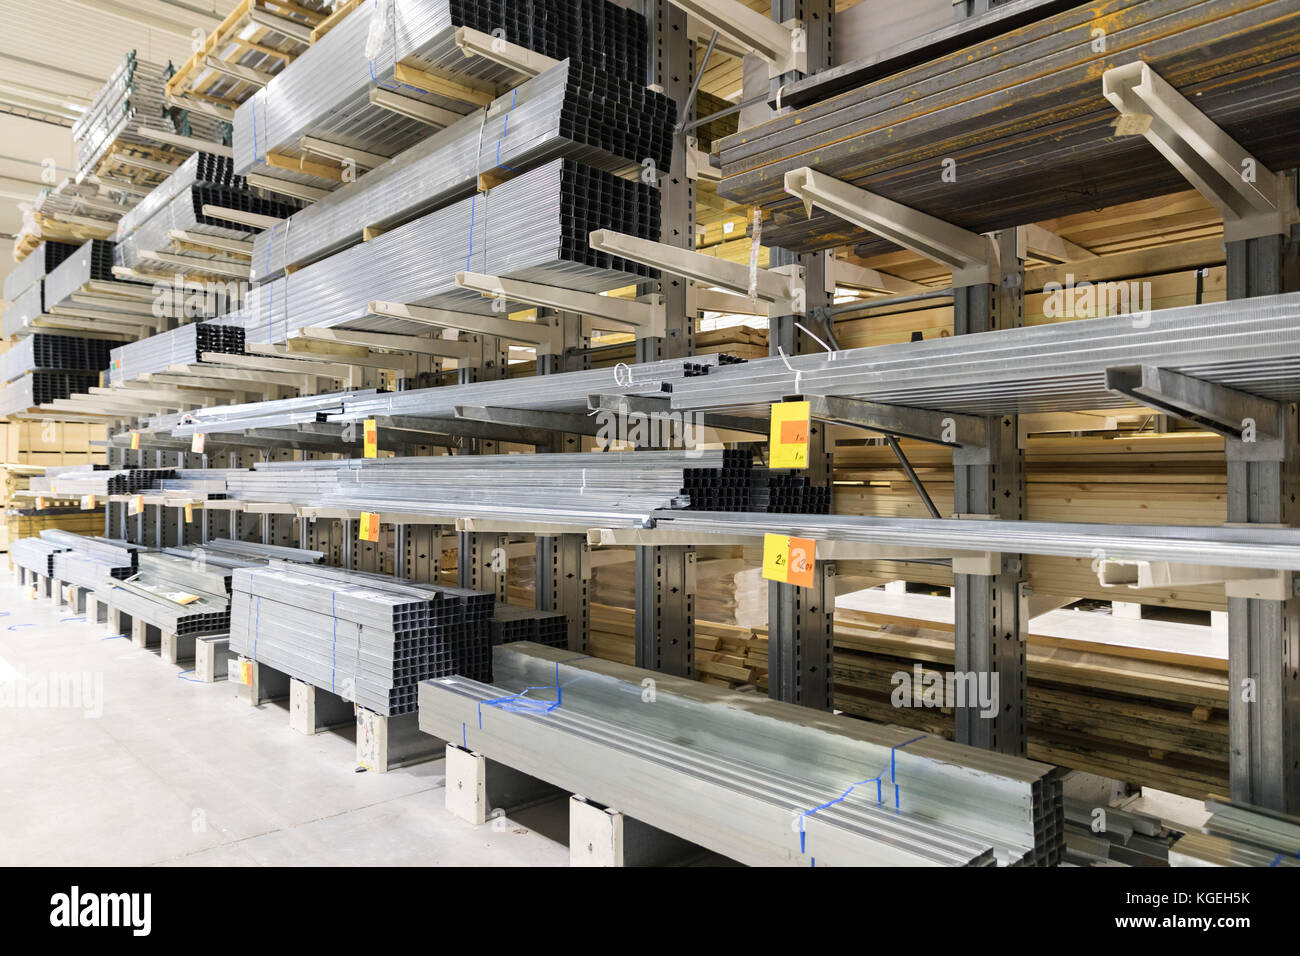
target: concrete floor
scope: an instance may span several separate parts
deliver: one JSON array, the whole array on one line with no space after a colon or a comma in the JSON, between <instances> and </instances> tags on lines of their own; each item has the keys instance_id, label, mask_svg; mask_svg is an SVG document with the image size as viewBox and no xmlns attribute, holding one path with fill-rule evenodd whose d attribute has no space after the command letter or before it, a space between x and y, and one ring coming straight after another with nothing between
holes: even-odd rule
<instances>
[{"instance_id":1,"label":"concrete floor","mask_svg":"<svg viewBox=\"0 0 1300 956\"><path fill-rule=\"evenodd\" d=\"M443 761L436 760L382 774L356 771L354 736L328 732L310 738L290 730L287 709L274 703L255 708L236 700L230 683L205 684L123 639L105 639L106 630L43 598L31 601L6 572L0 584L0 865L543 865L568 865L568 849L522 825L472 827L444 811Z\"/></svg>"}]
</instances>

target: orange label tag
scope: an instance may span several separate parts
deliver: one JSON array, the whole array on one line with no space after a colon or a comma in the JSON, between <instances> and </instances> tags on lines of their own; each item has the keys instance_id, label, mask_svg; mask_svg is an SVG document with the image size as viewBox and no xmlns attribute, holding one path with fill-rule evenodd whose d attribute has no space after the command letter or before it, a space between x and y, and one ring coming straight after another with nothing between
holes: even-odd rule
<instances>
[{"instance_id":1,"label":"orange label tag","mask_svg":"<svg viewBox=\"0 0 1300 956\"><path fill-rule=\"evenodd\" d=\"M769 443L769 466L774 469L806 469L808 465L808 449L811 417L809 402L785 402L772 404Z\"/></svg>"},{"instance_id":2,"label":"orange label tag","mask_svg":"<svg viewBox=\"0 0 1300 956\"><path fill-rule=\"evenodd\" d=\"M90 495L81 496L80 506L81 510L94 510L95 506L95 496L91 493Z\"/></svg>"},{"instance_id":3,"label":"orange label tag","mask_svg":"<svg viewBox=\"0 0 1300 956\"><path fill-rule=\"evenodd\" d=\"M815 544L813 540L774 534L767 534L764 539L763 578L802 587L812 587L814 583Z\"/></svg>"},{"instance_id":4,"label":"orange label tag","mask_svg":"<svg viewBox=\"0 0 1300 956\"><path fill-rule=\"evenodd\" d=\"M380 524L379 515L376 513L362 513L360 518L359 539L374 542L378 542Z\"/></svg>"},{"instance_id":5,"label":"orange label tag","mask_svg":"<svg viewBox=\"0 0 1300 956\"><path fill-rule=\"evenodd\" d=\"M206 436L202 433L196 433L192 436L191 453L201 454L204 453Z\"/></svg>"},{"instance_id":6,"label":"orange label tag","mask_svg":"<svg viewBox=\"0 0 1300 956\"><path fill-rule=\"evenodd\" d=\"M139 450L140 444L140 435L138 431L132 431L131 434L130 446L131 450Z\"/></svg>"},{"instance_id":7,"label":"orange label tag","mask_svg":"<svg viewBox=\"0 0 1300 956\"><path fill-rule=\"evenodd\" d=\"M187 503L184 507L184 519L187 524L193 521L193 504Z\"/></svg>"},{"instance_id":8,"label":"orange label tag","mask_svg":"<svg viewBox=\"0 0 1300 956\"><path fill-rule=\"evenodd\" d=\"M44 497L38 496L36 499L36 506L37 510L43 510L46 506Z\"/></svg>"}]
</instances>

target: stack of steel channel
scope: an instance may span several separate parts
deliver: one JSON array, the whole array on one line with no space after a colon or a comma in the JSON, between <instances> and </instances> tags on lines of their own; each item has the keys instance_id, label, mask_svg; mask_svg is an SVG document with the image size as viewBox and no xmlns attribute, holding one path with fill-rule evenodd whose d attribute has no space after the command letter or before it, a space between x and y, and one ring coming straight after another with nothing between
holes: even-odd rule
<instances>
[{"instance_id":1,"label":"stack of steel channel","mask_svg":"<svg viewBox=\"0 0 1300 956\"><path fill-rule=\"evenodd\" d=\"M726 356L713 354L683 359L660 360L636 365L487 382L380 393L373 391L334 393L311 397L197 409L184 415L170 431L179 438L197 434L235 433L256 428L281 427L299 422L312 422L322 415L335 422L355 422L374 417L401 416L453 419L457 406L494 406L525 409L587 412L591 395L664 396L701 367L712 368L724 363ZM170 419L150 419L150 427L165 428Z\"/></svg>"},{"instance_id":2,"label":"stack of steel channel","mask_svg":"<svg viewBox=\"0 0 1300 956\"><path fill-rule=\"evenodd\" d=\"M490 623L495 598L492 594L428 585L410 585L385 577L316 566L296 566L273 560L269 567L237 569L232 578L230 650L387 716L414 712L419 681L458 673L485 674L490 670Z\"/></svg>"},{"instance_id":3,"label":"stack of steel channel","mask_svg":"<svg viewBox=\"0 0 1300 956\"><path fill-rule=\"evenodd\" d=\"M51 578L55 576L54 557L67 549L66 545L36 537L15 539L9 546L10 561L17 566L39 575Z\"/></svg>"},{"instance_id":4,"label":"stack of steel channel","mask_svg":"<svg viewBox=\"0 0 1300 956\"><path fill-rule=\"evenodd\" d=\"M624 173L649 161L660 173L669 171L671 160L671 132L676 114L675 102L639 83L600 74L590 67L569 59L523 84L488 107L457 122L292 216L288 222L259 234L255 239L252 278L258 285L282 275L286 266L302 266L362 241L364 226L392 227L474 193L478 175L496 170L514 176L561 155L610 172Z\"/></svg>"},{"instance_id":5,"label":"stack of steel channel","mask_svg":"<svg viewBox=\"0 0 1300 956\"><path fill-rule=\"evenodd\" d=\"M1244 804L1227 804L1211 800L1206 802L1206 807L1212 814L1201 832L1191 832L1181 837L1169 850L1169 865L1174 866L1197 866L1206 867L1225 866L1300 867L1300 818Z\"/></svg>"},{"instance_id":6,"label":"stack of steel channel","mask_svg":"<svg viewBox=\"0 0 1300 956\"><path fill-rule=\"evenodd\" d=\"M166 332L113 348L109 368L109 379L111 383L130 381L146 374L165 372L172 365L187 365L199 362L205 352L240 355L245 354L245 332L243 328L217 321L181 325Z\"/></svg>"},{"instance_id":7,"label":"stack of steel channel","mask_svg":"<svg viewBox=\"0 0 1300 956\"><path fill-rule=\"evenodd\" d=\"M355 510L418 514L444 518L477 517L488 519L510 516L551 521L608 521L642 526L657 509L683 507L689 502L682 494L686 471L708 469L721 472L731 452L716 450L699 452L661 451L543 455L452 456L311 462L259 463L253 472L230 475L227 482L229 497L242 500L312 504Z\"/></svg>"},{"instance_id":8,"label":"stack of steel channel","mask_svg":"<svg viewBox=\"0 0 1300 956\"><path fill-rule=\"evenodd\" d=\"M134 494L153 489L162 480L176 477L175 469L127 469L117 470L97 469L92 465L50 467L43 476L32 478L30 482L31 489L34 493L56 496Z\"/></svg>"},{"instance_id":9,"label":"stack of steel channel","mask_svg":"<svg viewBox=\"0 0 1300 956\"><path fill-rule=\"evenodd\" d=\"M44 306L47 311L64 303L70 303L73 295L83 291L89 282L120 283L113 271L114 261L114 244L106 240L91 240L80 247L76 253L69 257L49 274L45 282ZM141 284L122 282L123 287L141 289Z\"/></svg>"},{"instance_id":10,"label":"stack of steel channel","mask_svg":"<svg viewBox=\"0 0 1300 956\"><path fill-rule=\"evenodd\" d=\"M4 279L3 290L5 302L12 303L19 295L38 283L66 259L77 251L78 245L71 243L47 241L37 246L28 256L14 266L12 270Z\"/></svg>"},{"instance_id":11,"label":"stack of steel channel","mask_svg":"<svg viewBox=\"0 0 1300 956\"><path fill-rule=\"evenodd\" d=\"M85 536L54 530L42 530L39 535L43 540L67 548L55 555L53 577L58 580L88 588L97 588L108 578L124 579L136 574L138 557L142 547L125 541Z\"/></svg>"},{"instance_id":12,"label":"stack of steel channel","mask_svg":"<svg viewBox=\"0 0 1300 956\"><path fill-rule=\"evenodd\" d=\"M38 370L30 373L0 388L0 416L25 412L57 400L69 398L99 384L99 373L89 372L45 371Z\"/></svg>"},{"instance_id":13,"label":"stack of steel channel","mask_svg":"<svg viewBox=\"0 0 1300 956\"><path fill-rule=\"evenodd\" d=\"M622 809L638 819L744 863L756 865L900 865L945 866L1055 864L1062 850L1060 780L1054 767L959 745L926 734L808 711L798 707L554 649L515 643L494 648L494 686L458 679L424 682L420 688L420 727L430 734L454 740L464 724L465 745L507 766ZM649 676L655 683L655 706L640 704L643 681ZM545 758L563 752L563 762Z\"/></svg>"},{"instance_id":14,"label":"stack of steel channel","mask_svg":"<svg viewBox=\"0 0 1300 956\"><path fill-rule=\"evenodd\" d=\"M648 239L660 239L659 191L641 181L631 181L566 160L554 160L476 196L461 201L262 286L252 291L244 308L228 317L245 328L252 342L286 341L291 331L307 326L418 334L428 333L428 324L366 315L370 301L386 300L483 315L493 315L493 303L475 292L456 286L456 273L470 271L594 292L608 291L657 274L656 270L590 249L589 234L596 229L610 229Z\"/></svg>"},{"instance_id":15,"label":"stack of steel channel","mask_svg":"<svg viewBox=\"0 0 1300 956\"><path fill-rule=\"evenodd\" d=\"M231 220L204 213L204 205L211 205L274 218L283 218L291 215L301 207L297 201L288 199L266 199L242 184L242 177L236 177L237 182L228 185L202 181L192 182L183 188L159 210L128 233L124 233L115 248L115 265L133 269L153 261L141 253L169 249L172 242L171 232L175 230L221 239L248 240L258 232L256 228L237 224ZM228 262L224 257L212 255L213 261ZM206 255L190 250L187 255Z\"/></svg>"},{"instance_id":16,"label":"stack of steel channel","mask_svg":"<svg viewBox=\"0 0 1300 956\"><path fill-rule=\"evenodd\" d=\"M158 148L158 142L138 132L142 127L169 133L176 131L165 96L165 84L170 74L170 68L140 60L135 51L130 51L120 66L92 99L91 104L73 126L72 130L78 153L78 171L84 174L93 173L99 161L114 143Z\"/></svg>"},{"instance_id":17,"label":"stack of steel channel","mask_svg":"<svg viewBox=\"0 0 1300 956\"><path fill-rule=\"evenodd\" d=\"M983 333L972 341L953 337L803 356L752 361L740 368L715 370L706 376L689 378L674 387L671 398L674 410L726 409L769 404L792 394L834 396L984 416L1047 411L1064 411L1133 406L1134 400L1106 388L1106 369L1119 366L1151 365L1285 402L1300 400L1300 292Z\"/></svg>"},{"instance_id":18,"label":"stack of steel channel","mask_svg":"<svg viewBox=\"0 0 1300 956\"><path fill-rule=\"evenodd\" d=\"M0 325L6 338L13 338L30 334L32 322L43 315L45 302L44 295L45 279L38 279L31 285L16 293L12 299L6 303Z\"/></svg>"},{"instance_id":19,"label":"stack of steel channel","mask_svg":"<svg viewBox=\"0 0 1300 956\"><path fill-rule=\"evenodd\" d=\"M70 336L37 333L21 340L0 356L0 382L9 382L28 372L36 370L61 371L101 371L109 366L111 341Z\"/></svg>"},{"instance_id":20,"label":"stack of steel channel","mask_svg":"<svg viewBox=\"0 0 1300 956\"><path fill-rule=\"evenodd\" d=\"M544 13L551 5L533 0L507 16L493 4L466 3L455 0L392 0L388 3L365 3L236 110L233 138L237 171L245 173L263 166L272 152L297 149L303 136L390 157L425 137L429 128L422 122L398 116L371 102L370 93L374 86L460 114L470 112L469 104L395 81L398 62L439 74L492 84L516 79L519 74L484 57L466 57L456 43L456 27L482 21L485 6L494 11L487 18L523 44L583 58L583 39L597 40L596 31L584 31L558 17L532 17L535 8ZM644 81L644 53L605 61L603 50L594 66L612 74ZM607 15L610 23L633 25L642 18L618 10L606 0L583 0L580 9ZM520 31L513 27L532 18L540 29ZM604 41L610 31L602 31L598 39Z\"/></svg>"}]
</instances>

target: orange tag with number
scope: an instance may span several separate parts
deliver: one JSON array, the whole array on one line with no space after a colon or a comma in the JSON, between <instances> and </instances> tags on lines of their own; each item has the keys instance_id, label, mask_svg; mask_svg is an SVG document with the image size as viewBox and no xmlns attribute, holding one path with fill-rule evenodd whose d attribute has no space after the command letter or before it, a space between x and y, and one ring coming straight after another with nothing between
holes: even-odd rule
<instances>
[{"instance_id":1,"label":"orange tag with number","mask_svg":"<svg viewBox=\"0 0 1300 956\"><path fill-rule=\"evenodd\" d=\"M815 544L813 540L767 533L764 538L763 578L807 588L814 586Z\"/></svg>"},{"instance_id":2,"label":"orange tag with number","mask_svg":"<svg viewBox=\"0 0 1300 956\"><path fill-rule=\"evenodd\" d=\"M374 542L378 542L380 524L379 515L375 513L362 513L360 518L359 539Z\"/></svg>"}]
</instances>

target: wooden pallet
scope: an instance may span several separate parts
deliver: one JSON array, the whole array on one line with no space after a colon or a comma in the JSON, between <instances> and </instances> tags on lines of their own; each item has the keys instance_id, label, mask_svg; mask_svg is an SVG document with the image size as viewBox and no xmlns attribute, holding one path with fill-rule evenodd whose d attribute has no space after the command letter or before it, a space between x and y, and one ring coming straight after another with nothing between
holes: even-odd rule
<instances>
[{"instance_id":1,"label":"wooden pallet","mask_svg":"<svg viewBox=\"0 0 1300 956\"><path fill-rule=\"evenodd\" d=\"M318 30L328 31L359 3L353 0L332 14L322 0L243 0L237 6L169 80L166 87L167 100L172 105L232 122L235 109L309 48ZM250 52L262 53L267 59L255 68L239 63Z\"/></svg>"}]
</instances>

